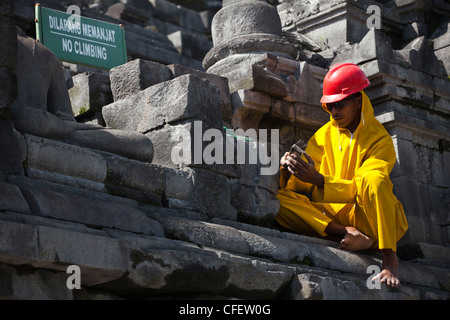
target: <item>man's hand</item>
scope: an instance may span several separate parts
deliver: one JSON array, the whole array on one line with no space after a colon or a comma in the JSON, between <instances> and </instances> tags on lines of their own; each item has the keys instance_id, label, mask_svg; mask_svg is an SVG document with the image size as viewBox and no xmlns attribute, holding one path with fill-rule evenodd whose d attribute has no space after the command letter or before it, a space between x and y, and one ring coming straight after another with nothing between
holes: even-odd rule
<instances>
[{"instance_id":1,"label":"man's hand","mask_svg":"<svg viewBox=\"0 0 450 320\"><path fill-rule=\"evenodd\" d=\"M286 168L288 168L288 164L287 157L291 154L288 152L286 152L282 157L280 161L280 165L284 167L283 168L288 172L290 176L290 171Z\"/></svg>"},{"instance_id":2,"label":"man's hand","mask_svg":"<svg viewBox=\"0 0 450 320\"><path fill-rule=\"evenodd\" d=\"M280 163L288 173L292 174L299 179L305 182L310 183L319 187L323 187L324 183L324 178L322 174L318 173L315 169L314 162L310 156L305 152L304 154L308 162L305 161L295 154L286 152L281 159Z\"/></svg>"}]
</instances>

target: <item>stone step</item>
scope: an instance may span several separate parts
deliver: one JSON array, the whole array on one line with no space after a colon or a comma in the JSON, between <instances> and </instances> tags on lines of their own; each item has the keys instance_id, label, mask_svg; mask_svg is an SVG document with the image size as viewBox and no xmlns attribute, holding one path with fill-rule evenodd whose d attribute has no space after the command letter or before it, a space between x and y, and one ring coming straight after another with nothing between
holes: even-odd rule
<instances>
[{"instance_id":1,"label":"stone step","mask_svg":"<svg viewBox=\"0 0 450 320\"><path fill-rule=\"evenodd\" d=\"M413 284L406 279L400 288L393 290L382 286L378 289L370 289L367 284L370 274L344 270L356 260L357 265L372 263L376 258L366 255L348 253L327 246L259 235L216 224L167 216L163 218L165 229L171 231L168 235L173 237L176 221L182 227L189 226L190 240L184 240L150 236L115 229L105 228L102 234L93 234L59 228L0 220L0 269L4 275L14 280L3 286L0 295L7 298L34 299L75 299L66 287L67 276L66 270L69 265L80 266L83 290L95 286L97 294L103 292L116 297L162 297L168 293L173 298L192 295L232 297L245 299L448 299L448 292L423 284ZM279 261L295 249L293 245L300 246L300 252L310 250L313 266L305 264ZM46 270L53 270L52 282L43 285L41 290L21 290L21 284L30 281L38 285L50 276ZM272 248L265 246L269 240L272 246L288 246L287 250L275 257L278 261L270 261L267 254ZM208 242L201 232L215 231L208 236L217 236ZM24 272L24 264L34 268L33 276L28 272ZM264 258L257 256L256 249L267 252ZM7 241L16 234L22 235L18 241ZM219 238L228 235L229 245ZM322 260L335 260L333 267ZM236 244L236 250L232 245L239 237L242 241ZM82 291L86 298L90 296L89 291ZM324 254L321 261L314 254ZM354 255L353 260L349 262L349 255ZM59 288L55 292L49 288ZM247 241L247 248L242 240ZM322 253L318 247L323 247ZM196 231L198 236L192 235Z\"/></svg>"},{"instance_id":2,"label":"stone step","mask_svg":"<svg viewBox=\"0 0 450 320\"><path fill-rule=\"evenodd\" d=\"M413 262L423 263L423 264L440 266L450 268L450 248L434 244L420 242L402 245L398 249L398 254L402 260L407 260Z\"/></svg>"},{"instance_id":3,"label":"stone step","mask_svg":"<svg viewBox=\"0 0 450 320\"><path fill-rule=\"evenodd\" d=\"M177 216L171 216L160 211L157 213L149 213L150 217L161 222L167 237L178 240L189 242L202 247L208 247L253 257L263 258L277 263L298 265L302 267L306 266L327 272L331 271L358 277L368 278L368 267L373 266L381 267L382 257L381 253L370 251L358 253L337 249L338 243L321 239L281 232L277 230L249 225L233 221L224 221L216 218L211 221L199 221L191 220ZM404 285L425 287L431 290L449 290L448 280L450 276L448 268L429 266L400 260L399 272L401 281Z\"/></svg>"}]
</instances>

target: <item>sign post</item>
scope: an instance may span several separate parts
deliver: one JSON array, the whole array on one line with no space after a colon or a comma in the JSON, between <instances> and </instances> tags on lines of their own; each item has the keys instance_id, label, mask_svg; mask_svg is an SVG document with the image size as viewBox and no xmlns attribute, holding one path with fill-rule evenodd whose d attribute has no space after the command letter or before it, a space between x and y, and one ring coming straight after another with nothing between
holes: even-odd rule
<instances>
[{"instance_id":1,"label":"sign post","mask_svg":"<svg viewBox=\"0 0 450 320\"><path fill-rule=\"evenodd\" d=\"M127 62L127 53L126 49L124 28L122 26L63 12L42 7L36 3L36 34L37 40L46 46L61 60L72 63L92 66L107 70Z\"/></svg>"}]
</instances>

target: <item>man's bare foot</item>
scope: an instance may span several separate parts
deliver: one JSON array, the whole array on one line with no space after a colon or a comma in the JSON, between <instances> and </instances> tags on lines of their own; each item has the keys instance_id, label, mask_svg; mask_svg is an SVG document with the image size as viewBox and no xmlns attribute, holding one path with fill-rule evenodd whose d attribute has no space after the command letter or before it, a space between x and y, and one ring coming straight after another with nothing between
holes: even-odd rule
<instances>
[{"instance_id":1,"label":"man's bare foot","mask_svg":"<svg viewBox=\"0 0 450 320\"><path fill-rule=\"evenodd\" d=\"M377 275L372 280L377 280L387 284L387 286L393 288L397 288L400 284L398 277L398 271L399 265L397 257L396 252L390 249L383 249L383 270Z\"/></svg>"},{"instance_id":2,"label":"man's bare foot","mask_svg":"<svg viewBox=\"0 0 450 320\"><path fill-rule=\"evenodd\" d=\"M346 226L345 228L347 232L341 241L339 248L351 251L356 251L368 249L372 246L373 240L368 237L355 228L350 226Z\"/></svg>"},{"instance_id":3,"label":"man's bare foot","mask_svg":"<svg viewBox=\"0 0 450 320\"><path fill-rule=\"evenodd\" d=\"M365 250L371 247L373 243L373 240L355 228L350 226L343 226L332 221L326 227L325 231L329 236L336 237L340 238L341 240L339 248L351 251Z\"/></svg>"}]
</instances>

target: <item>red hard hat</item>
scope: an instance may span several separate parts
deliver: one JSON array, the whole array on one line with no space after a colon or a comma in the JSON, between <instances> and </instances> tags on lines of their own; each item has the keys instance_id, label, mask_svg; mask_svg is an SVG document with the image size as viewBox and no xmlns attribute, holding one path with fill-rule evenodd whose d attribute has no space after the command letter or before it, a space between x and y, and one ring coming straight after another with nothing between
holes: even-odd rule
<instances>
[{"instance_id":1,"label":"red hard hat","mask_svg":"<svg viewBox=\"0 0 450 320\"><path fill-rule=\"evenodd\" d=\"M356 64L350 63L343 63L332 66L326 75L323 82L323 95L320 101L322 103L330 103L339 101L351 95L352 94L360 91L367 87L370 83L363 71Z\"/></svg>"}]
</instances>

